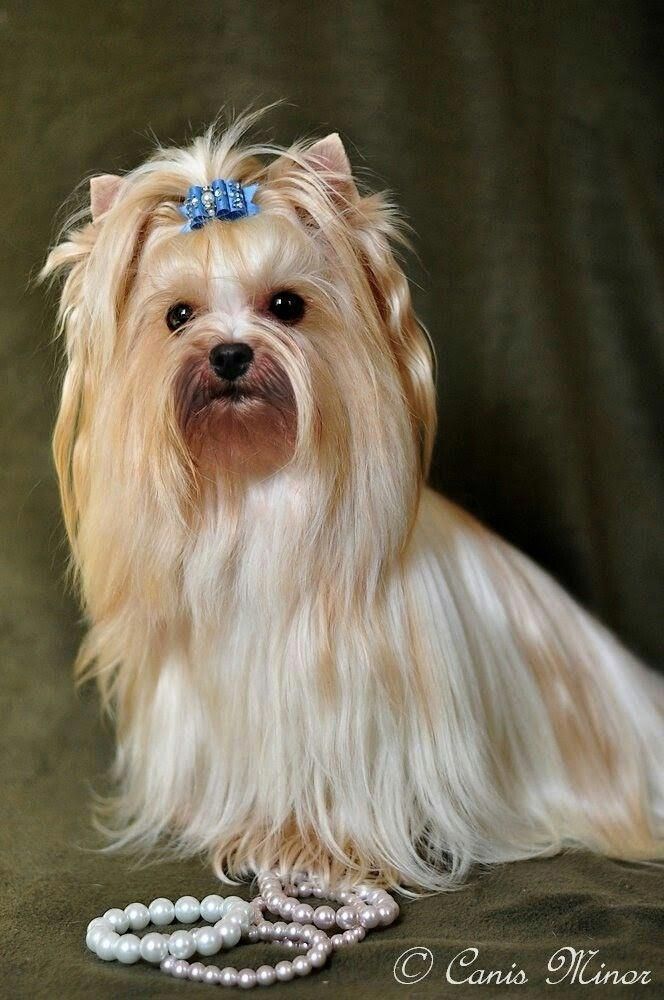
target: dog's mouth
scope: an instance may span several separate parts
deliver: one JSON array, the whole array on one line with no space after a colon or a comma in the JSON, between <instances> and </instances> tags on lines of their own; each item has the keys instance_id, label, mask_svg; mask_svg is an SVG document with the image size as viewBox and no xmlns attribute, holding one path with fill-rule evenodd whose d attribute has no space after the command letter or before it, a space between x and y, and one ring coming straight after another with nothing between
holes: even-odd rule
<instances>
[{"instance_id":1,"label":"dog's mouth","mask_svg":"<svg viewBox=\"0 0 664 1000\"><path fill-rule=\"evenodd\" d=\"M282 410L291 408L293 403L292 393L286 384L275 385L262 379L245 377L231 382L211 376L206 372L201 377L191 399L189 415L193 417L209 411L222 409L231 412L251 403Z\"/></svg>"},{"instance_id":2,"label":"dog's mouth","mask_svg":"<svg viewBox=\"0 0 664 1000\"><path fill-rule=\"evenodd\" d=\"M182 370L176 385L176 415L185 440L196 460L223 466L254 465L264 471L282 464L292 450L296 431L296 409L294 395L287 375L277 363L268 358L262 358L253 366L251 371L233 380L219 378L210 367L199 359L193 359Z\"/></svg>"},{"instance_id":3,"label":"dog's mouth","mask_svg":"<svg viewBox=\"0 0 664 1000\"><path fill-rule=\"evenodd\" d=\"M220 402L232 405L253 400L263 400L269 403L269 398L263 389L257 386L249 384L238 384L237 382L225 383L219 380L218 385L210 388L206 393L207 401L202 403L204 407Z\"/></svg>"}]
</instances>

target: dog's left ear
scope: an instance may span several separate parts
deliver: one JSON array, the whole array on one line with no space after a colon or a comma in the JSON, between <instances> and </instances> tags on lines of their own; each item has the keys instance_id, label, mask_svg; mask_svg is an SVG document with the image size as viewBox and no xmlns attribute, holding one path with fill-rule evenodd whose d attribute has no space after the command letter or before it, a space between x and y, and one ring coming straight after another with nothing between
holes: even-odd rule
<instances>
[{"instance_id":1,"label":"dog's left ear","mask_svg":"<svg viewBox=\"0 0 664 1000\"><path fill-rule=\"evenodd\" d=\"M91 177L90 182L90 206L93 222L110 209L116 200L124 183L123 178L117 175L106 174Z\"/></svg>"},{"instance_id":2,"label":"dog's left ear","mask_svg":"<svg viewBox=\"0 0 664 1000\"><path fill-rule=\"evenodd\" d=\"M361 198L354 181L350 162L339 134L333 133L306 149L305 156L307 161L328 178L340 201L356 207L358 211L344 214L362 248L361 260L378 309L388 333L390 344L400 376L420 454L420 471L423 479L428 474L436 426L436 410L434 372L434 352L430 339L414 313L408 281L391 248L399 235L399 226L392 211L381 194Z\"/></svg>"},{"instance_id":3,"label":"dog's left ear","mask_svg":"<svg viewBox=\"0 0 664 1000\"><path fill-rule=\"evenodd\" d=\"M343 200L352 203L359 201L359 194L352 175L352 168L342 141L339 134L335 132L322 139L315 142L305 151L304 157L308 164L327 180L334 193Z\"/></svg>"},{"instance_id":4,"label":"dog's left ear","mask_svg":"<svg viewBox=\"0 0 664 1000\"><path fill-rule=\"evenodd\" d=\"M306 147L295 147L291 153L286 153L273 161L268 170L268 176L271 181L280 180L288 182L301 176L303 169L323 180L331 199L339 205L354 204L361 200L352 175L352 169L342 141L339 135L336 131Z\"/></svg>"},{"instance_id":5,"label":"dog's left ear","mask_svg":"<svg viewBox=\"0 0 664 1000\"><path fill-rule=\"evenodd\" d=\"M390 345L399 373L419 448L421 474L424 479L428 473L435 434L436 412L433 347L427 334L414 313L408 281L393 252L393 246L400 233L398 220L382 194L361 198L354 181L350 162L339 134L333 133L306 149L305 159L328 179L340 202L357 207L357 212L344 213L348 223L353 228L357 241L362 248L361 261L382 320L388 333Z\"/></svg>"},{"instance_id":6,"label":"dog's left ear","mask_svg":"<svg viewBox=\"0 0 664 1000\"><path fill-rule=\"evenodd\" d=\"M434 355L430 340L414 313L408 281L393 252L393 245L401 240L401 226L396 212L383 195L377 194L361 197L355 184L349 159L339 134L333 133L307 147L297 150L297 158L284 154L269 167L268 176L286 184L295 203L317 226L329 232L332 227L328 213L329 203L324 209L303 197L298 180L303 168L322 177L333 202L335 219L350 234L382 322L399 375L418 447L420 472L423 479L428 473L436 427L436 409L434 375Z\"/></svg>"}]
</instances>

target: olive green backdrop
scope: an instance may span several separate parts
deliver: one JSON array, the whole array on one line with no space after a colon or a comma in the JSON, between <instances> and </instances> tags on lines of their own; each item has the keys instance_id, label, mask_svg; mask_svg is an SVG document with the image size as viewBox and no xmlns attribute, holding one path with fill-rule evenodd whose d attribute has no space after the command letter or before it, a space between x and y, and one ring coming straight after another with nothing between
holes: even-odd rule
<instances>
[{"instance_id":1,"label":"olive green backdrop","mask_svg":"<svg viewBox=\"0 0 664 1000\"><path fill-rule=\"evenodd\" d=\"M211 889L212 880L202 861L131 870L127 860L90 854L89 802L110 757L110 735L99 721L94 693L73 694L69 669L80 635L77 610L63 587L64 548L49 446L58 382L51 337L53 302L28 284L55 233L54 216L79 180L92 172L131 168L148 152L152 139L181 141L226 107L238 109L286 98L267 123L267 136L286 143L301 134L340 130L356 165L395 191L416 231L420 263L411 260L418 309L432 332L440 357L440 436L433 481L539 560L646 660L660 665L664 493L661 424L663 320L661 199L655 178L661 165L661 4L636 2L360 2L310 3L231 0L95 3L28 1L0 7L2 98L0 169L2 200L0 299L1 409L2 819L0 823L0 994L9 997L191 997L203 988L167 980L152 970L103 965L84 952L80 939L87 920L113 903ZM542 996L548 955L562 945L599 949L607 967L656 969L662 989L662 874L580 855L507 867L476 878L464 892L406 906L401 923L342 956L314 978L283 986L283 996L471 996L471 986L446 986L444 968L456 950L477 944L484 968L525 967L531 983L521 991ZM391 973L394 960L412 944L433 949L435 968L417 987L398 986ZM585 992L566 985L556 995Z\"/></svg>"}]
</instances>

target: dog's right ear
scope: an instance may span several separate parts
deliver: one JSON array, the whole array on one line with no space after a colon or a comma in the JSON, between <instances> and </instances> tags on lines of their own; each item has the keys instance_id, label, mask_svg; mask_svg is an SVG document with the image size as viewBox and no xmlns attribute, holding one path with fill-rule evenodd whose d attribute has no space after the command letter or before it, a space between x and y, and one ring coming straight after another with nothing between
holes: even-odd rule
<instances>
[{"instance_id":1,"label":"dog's right ear","mask_svg":"<svg viewBox=\"0 0 664 1000\"><path fill-rule=\"evenodd\" d=\"M91 177L89 191L92 222L81 224L81 212L74 216L74 225L66 231L64 239L51 249L40 275L41 281L63 275L58 314L58 327L64 341L66 364L53 442L54 456L61 492L63 512L75 562L78 558L76 537L80 514L87 494L85 454L97 385L101 382L111 357L115 341L119 303L125 293L142 231L153 204L136 198L116 213L112 226L107 225L104 218L117 203L121 192L129 193L129 181L114 175Z\"/></svg>"},{"instance_id":2,"label":"dog's right ear","mask_svg":"<svg viewBox=\"0 0 664 1000\"><path fill-rule=\"evenodd\" d=\"M84 225L80 228L68 231L67 238L51 249L46 262L39 275L39 280L44 281L59 273L67 274L88 258L97 240L98 232L97 227ZM104 174L91 177L89 183L90 214L94 223L109 211L115 203L126 182L124 178L118 175ZM75 219L80 220L80 214L76 215Z\"/></svg>"},{"instance_id":3,"label":"dog's right ear","mask_svg":"<svg viewBox=\"0 0 664 1000\"><path fill-rule=\"evenodd\" d=\"M94 176L90 179L90 203L92 219L95 221L112 207L116 200L124 183L123 178L117 175L106 174Z\"/></svg>"}]
</instances>

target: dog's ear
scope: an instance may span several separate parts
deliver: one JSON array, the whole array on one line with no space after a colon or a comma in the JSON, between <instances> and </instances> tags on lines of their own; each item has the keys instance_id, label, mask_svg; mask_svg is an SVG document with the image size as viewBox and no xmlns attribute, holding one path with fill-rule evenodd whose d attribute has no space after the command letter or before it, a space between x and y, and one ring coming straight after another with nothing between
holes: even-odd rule
<instances>
[{"instance_id":1,"label":"dog's ear","mask_svg":"<svg viewBox=\"0 0 664 1000\"><path fill-rule=\"evenodd\" d=\"M123 178L117 175L105 174L92 177L90 181L90 205L92 218L94 222L110 209L116 200L124 183Z\"/></svg>"},{"instance_id":2,"label":"dog's ear","mask_svg":"<svg viewBox=\"0 0 664 1000\"><path fill-rule=\"evenodd\" d=\"M351 165L344 146L339 134L335 132L322 139L315 142L305 150L304 157L307 163L323 176L338 197L348 202L353 203L359 200L359 195L353 178Z\"/></svg>"},{"instance_id":3,"label":"dog's ear","mask_svg":"<svg viewBox=\"0 0 664 1000\"><path fill-rule=\"evenodd\" d=\"M85 453L87 447L88 429L98 386L103 380L115 350L120 304L126 297L139 252L143 234L152 204L131 196L110 227L96 223L114 205L127 182L121 178L107 175L90 180L90 205L93 222L68 231L65 239L52 249L40 274L41 281L61 274L64 278L60 294L59 327L65 343L66 365L53 443L55 462L60 485L65 520L75 560L77 555L76 536L79 517L87 490Z\"/></svg>"},{"instance_id":4,"label":"dog's ear","mask_svg":"<svg viewBox=\"0 0 664 1000\"><path fill-rule=\"evenodd\" d=\"M64 341L66 364L61 388L60 403L53 438L53 454L59 485L64 519L72 550L73 566L77 564L76 539L83 484L81 463L76 461L74 455L76 443L80 436L89 405L86 389L86 372L90 371L88 329L84 314L85 272L96 239L95 226L87 223L83 228L70 232L68 238L51 250L40 275L42 281L60 274L65 275L59 306L59 331Z\"/></svg>"},{"instance_id":5,"label":"dog's ear","mask_svg":"<svg viewBox=\"0 0 664 1000\"><path fill-rule=\"evenodd\" d=\"M415 438L418 443L421 475L425 477L428 472L435 434L436 416L433 349L427 334L415 316L407 280L393 253L392 246L401 240L402 227L397 213L384 196L377 194L361 197L356 186L347 154L339 135L333 133L307 147L296 147L273 162L268 171L269 180L276 181L304 217L325 233L332 244L338 236L346 246L353 246L368 282L398 370L411 417ZM310 197L307 188L307 174L324 180L328 197L323 204L320 198Z\"/></svg>"},{"instance_id":6,"label":"dog's ear","mask_svg":"<svg viewBox=\"0 0 664 1000\"><path fill-rule=\"evenodd\" d=\"M304 173L309 173L322 180L333 201L342 205L356 204L359 200L359 194L353 178L351 166L342 141L338 133L332 133L326 137L316 141L308 146L298 146L274 160L268 170L268 178L272 181L279 180L284 181L295 180Z\"/></svg>"}]
</instances>

